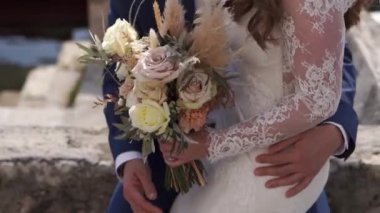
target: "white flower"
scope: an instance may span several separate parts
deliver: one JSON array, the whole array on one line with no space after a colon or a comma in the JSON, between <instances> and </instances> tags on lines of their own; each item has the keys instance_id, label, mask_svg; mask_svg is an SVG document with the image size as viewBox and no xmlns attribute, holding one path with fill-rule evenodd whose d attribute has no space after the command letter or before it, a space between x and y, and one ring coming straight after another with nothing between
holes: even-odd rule
<instances>
[{"instance_id":1,"label":"white flower","mask_svg":"<svg viewBox=\"0 0 380 213\"><path fill-rule=\"evenodd\" d=\"M164 84L172 81L178 77L182 69L180 65L180 54L176 51L168 46L163 46L161 47L154 48L145 52L140 59L137 64L132 71L133 74L139 82L158 82Z\"/></svg>"},{"instance_id":2,"label":"white flower","mask_svg":"<svg viewBox=\"0 0 380 213\"><path fill-rule=\"evenodd\" d=\"M119 57L123 57L125 56L128 49L128 45L132 42L136 40L138 37L138 35L134 28L131 25L131 24L126 21L122 19L117 19L115 23L115 24L108 28L104 36L102 46L105 51L108 55L118 55Z\"/></svg>"},{"instance_id":3,"label":"white flower","mask_svg":"<svg viewBox=\"0 0 380 213\"><path fill-rule=\"evenodd\" d=\"M166 85L158 84L158 85L141 82L127 78L124 83L120 86L119 91L119 95L120 95L126 99L126 106L129 108L145 99L151 100L161 104L167 100L167 91L168 89Z\"/></svg>"},{"instance_id":4,"label":"white flower","mask_svg":"<svg viewBox=\"0 0 380 213\"><path fill-rule=\"evenodd\" d=\"M147 133L154 133L159 136L165 132L170 120L170 113L168 105L165 101L162 106L155 102L150 100L143 100L142 103L132 106L129 110L129 115L133 126Z\"/></svg>"},{"instance_id":5,"label":"white flower","mask_svg":"<svg viewBox=\"0 0 380 213\"><path fill-rule=\"evenodd\" d=\"M212 99L216 94L216 86L208 74L203 72L200 70L194 70L193 72L187 73L182 76L178 79L178 83L179 95L180 99L179 102L185 107L189 109L197 109L201 108L204 104Z\"/></svg>"},{"instance_id":6,"label":"white flower","mask_svg":"<svg viewBox=\"0 0 380 213\"><path fill-rule=\"evenodd\" d=\"M130 92L126 97L126 103L125 101L126 107L130 108L135 105L140 103L139 99L135 94L134 92Z\"/></svg>"}]
</instances>

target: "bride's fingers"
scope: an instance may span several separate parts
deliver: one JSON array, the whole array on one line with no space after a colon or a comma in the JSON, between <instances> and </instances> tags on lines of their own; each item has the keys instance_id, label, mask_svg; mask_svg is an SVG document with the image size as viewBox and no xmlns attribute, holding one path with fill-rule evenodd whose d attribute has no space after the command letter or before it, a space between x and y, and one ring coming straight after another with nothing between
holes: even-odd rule
<instances>
[{"instance_id":1,"label":"bride's fingers","mask_svg":"<svg viewBox=\"0 0 380 213\"><path fill-rule=\"evenodd\" d=\"M172 148L172 144L170 143L160 143L160 149L163 153L166 152L170 152Z\"/></svg>"},{"instance_id":2,"label":"bride's fingers","mask_svg":"<svg viewBox=\"0 0 380 213\"><path fill-rule=\"evenodd\" d=\"M254 170L255 175L260 176L277 176L279 177L288 175L294 173L296 170L296 168L294 164L285 164L287 165L274 166L260 167Z\"/></svg>"},{"instance_id":3,"label":"bride's fingers","mask_svg":"<svg viewBox=\"0 0 380 213\"><path fill-rule=\"evenodd\" d=\"M284 176L267 181L265 185L268 188L275 188L284 186L288 186L296 184L302 181L305 177L305 175L300 173L296 173L286 176Z\"/></svg>"},{"instance_id":4,"label":"bride's fingers","mask_svg":"<svg viewBox=\"0 0 380 213\"><path fill-rule=\"evenodd\" d=\"M290 189L286 192L286 197L288 197L289 198L294 196L301 192L303 190L310 184L313 179L313 178L309 176L305 178L304 178L300 183Z\"/></svg>"},{"instance_id":5,"label":"bride's fingers","mask_svg":"<svg viewBox=\"0 0 380 213\"><path fill-rule=\"evenodd\" d=\"M174 168L184 164L185 163L181 160L177 159L173 160L165 160L165 163L171 167Z\"/></svg>"}]
</instances>

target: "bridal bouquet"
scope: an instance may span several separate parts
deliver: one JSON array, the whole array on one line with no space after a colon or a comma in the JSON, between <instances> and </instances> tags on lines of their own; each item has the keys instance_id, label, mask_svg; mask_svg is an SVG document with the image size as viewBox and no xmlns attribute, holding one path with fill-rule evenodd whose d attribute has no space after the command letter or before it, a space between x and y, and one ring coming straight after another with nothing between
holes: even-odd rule
<instances>
[{"instance_id":1,"label":"bridal bouquet","mask_svg":"<svg viewBox=\"0 0 380 213\"><path fill-rule=\"evenodd\" d=\"M189 143L197 143L186 136L192 131L198 131L205 127L208 114L214 108L231 101L231 92L227 82L228 77L224 68L230 63L231 55L227 46L227 36L225 30L225 19L227 15L221 5L207 5L198 12L191 31L186 28L183 6L176 0L167 0L165 8L162 14L156 1L153 5L158 31L151 30L148 36L140 38L132 24L126 20L118 19L114 25L108 28L102 42L97 37L92 35L94 42L90 47L79 45L87 53L79 59L87 63L101 63L108 72L110 67L116 64L116 73L115 82L119 84L119 97L113 97L109 99L117 103L115 111L121 117L122 123L113 124L124 133L117 139L133 139L142 143L143 156L146 157L156 150L154 141L158 140L164 143L173 143L173 152L182 152ZM186 193L194 183L201 185L205 184L203 164L199 161L194 161L176 168L167 168L166 185L182 193Z\"/></svg>"}]
</instances>

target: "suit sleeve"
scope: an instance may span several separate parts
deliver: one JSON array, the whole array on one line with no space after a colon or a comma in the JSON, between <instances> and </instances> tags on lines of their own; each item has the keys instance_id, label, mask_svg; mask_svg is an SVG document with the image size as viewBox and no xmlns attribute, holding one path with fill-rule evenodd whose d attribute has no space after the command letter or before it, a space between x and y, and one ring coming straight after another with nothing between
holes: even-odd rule
<instances>
[{"instance_id":1,"label":"suit sleeve","mask_svg":"<svg viewBox=\"0 0 380 213\"><path fill-rule=\"evenodd\" d=\"M115 115L114 107L115 107L113 103L108 103L104 110L104 112L109 130L109 143L112 154L115 160L120 154L133 151L136 152L141 152L141 145L138 141L126 140L118 140L114 138L122 133L122 132L113 125L115 123L121 123L120 116ZM109 72L104 71L103 90L103 95L105 96L107 95L118 96L118 86L114 79L115 79L114 67L110 67ZM119 8L122 6L128 6L126 5L120 5L122 1L111 1L110 6L110 10L109 15L108 24L111 25L119 18L124 18L129 14L124 14L120 17ZM126 12L129 9L125 8Z\"/></svg>"},{"instance_id":2,"label":"suit sleeve","mask_svg":"<svg viewBox=\"0 0 380 213\"><path fill-rule=\"evenodd\" d=\"M332 117L327 120L329 122L333 122L341 125L344 129L347 135L348 139L348 147L345 152L341 155L337 156L338 158L342 158L346 159L352 154L355 149L356 140L358 127L358 118L356 113L353 108L355 93L356 83L357 71L352 63L352 57L351 53L349 49L346 44L344 55L343 75L342 88L342 93L338 108L336 112Z\"/></svg>"}]
</instances>

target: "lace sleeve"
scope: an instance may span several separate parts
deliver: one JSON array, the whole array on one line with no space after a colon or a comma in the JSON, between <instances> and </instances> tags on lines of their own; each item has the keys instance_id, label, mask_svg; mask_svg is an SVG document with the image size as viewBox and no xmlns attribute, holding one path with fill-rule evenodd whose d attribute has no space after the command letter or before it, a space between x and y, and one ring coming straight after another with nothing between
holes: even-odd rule
<instances>
[{"instance_id":1,"label":"lace sleeve","mask_svg":"<svg viewBox=\"0 0 380 213\"><path fill-rule=\"evenodd\" d=\"M209 159L212 161L246 152L258 147L265 147L300 133L315 126L335 113L339 102L341 91L341 82L345 28L344 23L344 13L354 1L350 0L284 0L283 4L286 15L283 22L283 33L285 66L292 74L295 85L295 92L285 97L275 106L258 115L227 129L210 131Z\"/></svg>"}]
</instances>

